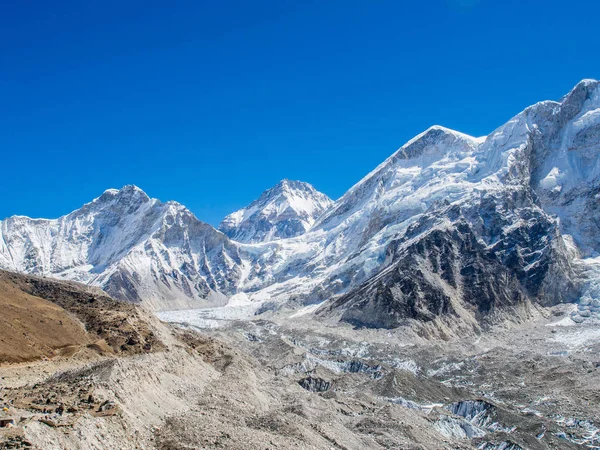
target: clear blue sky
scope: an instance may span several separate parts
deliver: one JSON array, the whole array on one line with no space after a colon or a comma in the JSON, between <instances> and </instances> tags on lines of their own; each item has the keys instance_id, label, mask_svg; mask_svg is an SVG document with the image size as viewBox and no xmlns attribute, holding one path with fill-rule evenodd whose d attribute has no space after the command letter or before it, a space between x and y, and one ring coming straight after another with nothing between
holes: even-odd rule
<instances>
[{"instance_id":1,"label":"clear blue sky","mask_svg":"<svg viewBox=\"0 0 600 450\"><path fill-rule=\"evenodd\" d=\"M542 99L558 99L582 78L600 78L600 1L511 0L367 1L340 0L312 1L60 1L4 1L0 14L0 103L1 187L0 218L15 214L52 218L65 214L110 188L136 183L152 197L184 203L201 219L216 225L224 215L244 205L282 178L300 179L335 199L411 137L435 123L475 135L485 135L530 104Z\"/></svg>"}]
</instances>

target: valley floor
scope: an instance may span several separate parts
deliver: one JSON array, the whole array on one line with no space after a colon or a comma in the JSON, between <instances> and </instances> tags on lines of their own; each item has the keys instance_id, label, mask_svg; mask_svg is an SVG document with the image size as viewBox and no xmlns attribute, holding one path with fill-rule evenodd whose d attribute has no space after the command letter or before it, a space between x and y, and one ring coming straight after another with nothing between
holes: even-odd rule
<instances>
[{"instance_id":1,"label":"valley floor","mask_svg":"<svg viewBox=\"0 0 600 450\"><path fill-rule=\"evenodd\" d=\"M496 328L484 334L448 340L426 340L407 330L356 330L349 327L327 327L305 317L274 317L270 320L231 321L218 328L198 330L191 326L156 324L156 333L166 348L154 352L129 356L92 356L82 353L47 361L1 365L0 420L14 420L14 426L0 428L0 448L79 449L201 449L216 448L239 449L291 448L324 449L394 448L401 449L548 449L591 448L600 446L600 391L600 326L572 323L568 305L548 310L540 310L533 321L508 328Z\"/></svg>"}]
</instances>

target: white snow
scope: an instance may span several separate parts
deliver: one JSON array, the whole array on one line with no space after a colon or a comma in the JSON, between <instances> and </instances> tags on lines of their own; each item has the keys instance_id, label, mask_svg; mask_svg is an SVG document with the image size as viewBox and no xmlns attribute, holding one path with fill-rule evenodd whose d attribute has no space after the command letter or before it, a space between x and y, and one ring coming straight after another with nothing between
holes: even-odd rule
<instances>
[{"instance_id":1,"label":"white snow","mask_svg":"<svg viewBox=\"0 0 600 450\"><path fill-rule=\"evenodd\" d=\"M589 185L600 178L600 142L597 138L600 122L600 90L597 82L587 80L575 89L590 89L589 95L565 124L552 120L569 96L559 102L541 102L523 111L486 137L473 137L435 125L409 141L334 202L305 183L284 180L247 207L230 214L220 226L233 240L196 219L185 207L174 202L161 203L134 186L109 190L80 209L53 221L16 216L0 222L0 268L59 277L96 285L117 294L130 288L155 309L188 309L228 305L222 314L248 314L265 301L284 302L292 298L309 305L291 316L313 314L319 302L344 293L379 273L390 243L405 236L408 229L427 214L442 207L475 205L484 196L508 191L516 186L533 186L544 211L555 218L585 289L580 306L571 321L592 319L600 309L600 262L597 258L600 238L584 203L596 194ZM524 224L509 211L502 211L506 232ZM449 227L446 219L438 219L424 233ZM540 136L558 136L546 146L532 140ZM218 312L202 314L201 320L222 320ZM402 244L409 245L422 237L422 233Z\"/></svg>"},{"instance_id":2,"label":"white snow","mask_svg":"<svg viewBox=\"0 0 600 450\"><path fill-rule=\"evenodd\" d=\"M570 349L574 349L600 342L600 327L579 327L576 329L571 329L567 332L560 332L550 339L553 342L565 345Z\"/></svg>"},{"instance_id":3,"label":"white snow","mask_svg":"<svg viewBox=\"0 0 600 450\"><path fill-rule=\"evenodd\" d=\"M257 306L252 304L246 304L248 305L218 307L218 308L191 309L185 310L161 311L157 312L159 319L167 322L176 323L180 325L201 329L206 328L218 328L226 325L236 320L245 320L253 314Z\"/></svg>"},{"instance_id":4,"label":"white snow","mask_svg":"<svg viewBox=\"0 0 600 450\"><path fill-rule=\"evenodd\" d=\"M295 318L303 316L311 313L317 310L322 304L323 303L317 303L319 304L309 305L300 309L296 312L288 317L292 318Z\"/></svg>"},{"instance_id":5,"label":"white snow","mask_svg":"<svg viewBox=\"0 0 600 450\"><path fill-rule=\"evenodd\" d=\"M320 215L334 203L326 195L315 190L310 184L297 181L292 181L285 179L272 188L266 191L255 201L248 206L229 215L222 222L219 229L236 241L247 243L254 243L267 242L297 235L306 232Z\"/></svg>"},{"instance_id":6,"label":"white snow","mask_svg":"<svg viewBox=\"0 0 600 450\"><path fill-rule=\"evenodd\" d=\"M546 177L541 180L539 184L542 188L550 190L556 190L561 191L561 186L560 182L564 174L561 174L560 170L556 167L553 167Z\"/></svg>"}]
</instances>

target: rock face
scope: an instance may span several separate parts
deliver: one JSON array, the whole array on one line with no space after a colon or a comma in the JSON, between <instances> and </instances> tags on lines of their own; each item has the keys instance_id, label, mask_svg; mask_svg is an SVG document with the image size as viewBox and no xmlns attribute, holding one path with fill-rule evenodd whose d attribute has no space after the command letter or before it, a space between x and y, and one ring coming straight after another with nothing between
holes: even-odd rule
<instances>
[{"instance_id":1,"label":"rock face","mask_svg":"<svg viewBox=\"0 0 600 450\"><path fill-rule=\"evenodd\" d=\"M460 316L466 311L474 314L476 319L485 320L495 311L524 303L528 297L514 274L504 266L494 253L481 244L465 222L461 222L444 230L436 229L409 246L403 246L401 241L394 241L389 248L390 265L381 273L361 286L328 305L329 312L343 312L341 319L359 326L393 328L405 323L410 319L426 322L441 316L453 315Z\"/></svg>"},{"instance_id":2,"label":"rock face","mask_svg":"<svg viewBox=\"0 0 600 450\"><path fill-rule=\"evenodd\" d=\"M333 201L323 193L317 191L308 183L284 179L272 188L267 190L256 200L247 207L239 210L226 217L219 226L220 230L234 240L246 243L257 243L293 237L303 234L314 224L315 220L332 205Z\"/></svg>"},{"instance_id":3,"label":"rock face","mask_svg":"<svg viewBox=\"0 0 600 450\"><path fill-rule=\"evenodd\" d=\"M361 326L395 327L410 319L428 323L444 316L453 322L477 326L498 318L524 314L532 302L546 305L581 300L577 321L600 315L600 261L594 259L600 251L600 161L600 87L598 81L584 80L559 102L547 101L531 106L486 137L476 138L435 125L408 142L334 203L307 184L284 180L247 207L226 217L218 231L198 220L183 205L151 199L134 186L110 191L75 212L55 220L37 220L15 216L0 223L0 268L77 280L102 287L117 298L145 302L158 309L223 305L232 294L243 294L244 301L262 303L261 312L286 302L294 307L329 300L315 313L321 318L347 321Z\"/></svg>"},{"instance_id":4,"label":"rock face","mask_svg":"<svg viewBox=\"0 0 600 450\"><path fill-rule=\"evenodd\" d=\"M503 198L515 216L510 221L502 220L502 216L496 212L497 200L485 196L475 203L461 205L445 202L435 206L401 235L395 237L387 247L382 269L359 287L351 290L327 305L320 311L321 315L340 315L340 319L361 326L390 328L399 326L411 319L426 322L441 316L451 316L469 322L485 323L507 312L518 318L520 306L526 305L529 300L548 305L577 300L579 292L577 277L569 263L566 249L554 221L527 199L518 199L526 202L527 207L518 207L516 202Z\"/></svg>"},{"instance_id":5,"label":"rock face","mask_svg":"<svg viewBox=\"0 0 600 450\"><path fill-rule=\"evenodd\" d=\"M330 389L331 383L323 379L319 378L311 377L309 376L298 381L298 384L305 389L312 392L325 392Z\"/></svg>"}]
</instances>

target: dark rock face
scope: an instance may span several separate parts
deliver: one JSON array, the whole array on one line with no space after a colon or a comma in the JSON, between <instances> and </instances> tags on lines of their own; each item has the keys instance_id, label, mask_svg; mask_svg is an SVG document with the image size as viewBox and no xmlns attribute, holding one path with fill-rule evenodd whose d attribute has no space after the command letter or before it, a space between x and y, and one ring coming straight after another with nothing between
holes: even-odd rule
<instances>
[{"instance_id":1,"label":"dark rock face","mask_svg":"<svg viewBox=\"0 0 600 450\"><path fill-rule=\"evenodd\" d=\"M516 444L512 442L508 441L503 441L499 442L486 442L481 444L478 448L482 450L523 450L523 448Z\"/></svg>"},{"instance_id":2,"label":"dark rock face","mask_svg":"<svg viewBox=\"0 0 600 450\"><path fill-rule=\"evenodd\" d=\"M303 388L309 391L314 392L325 392L329 390L331 386L331 382L325 380L321 378L309 376L298 381L298 384Z\"/></svg>"},{"instance_id":3,"label":"dark rock face","mask_svg":"<svg viewBox=\"0 0 600 450\"><path fill-rule=\"evenodd\" d=\"M528 187L519 186L509 189L501 194L486 194L477 202L462 208L460 214L466 218L476 236L517 279L530 299L549 305L576 300L579 294L579 287L574 282L576 277L569 261L566 249L556 219L545 213L538 204L537 195Z\"/></svg>"},{"instance_id":4,"label":"dark rock face","mask_svg":"<svg viewBox=\"0 0 600 450\"><path fill-rule=\"evenodd\" d=\"M342 362L341 366L341 370L345 372L352 373L362 373L370 375L374 379L379 379L383 377L382 367L379 365L372 366L358 360L349 360L351 361Z\"/></svg>"},{"instance_id":5,"label":"dark rock face","mask_svg":"<svg viewBox=\"0 0 600 450\"><path fill-rule=\"evenodd\" d=\"M463 401L455 402L445 406L445 409L456 415L460 416L468 420L471 420L477 417L485 419L483 416L488 414L495 409L495 406L486 401L480 400L467 400Z\"/></svg>"},{"instance_id":6,"label":"dark rock face","mask_svg":"<svg viewBox=\"0 0 600 450\"><path fill-rule=\"evenodd\" d=\"M426 323L440 317L474 318L481 326L493 321L499 311L508 312L511 308L528 305L528 301L540 301L546 304L554 304L575 299L579 288L571 281L573 277L555 221L535 205L535 199L529 189L516 189L496 198L488 195L463 207L440 204L409 228L404 235L389 244L384 265L380 272L361 286L338 299L319 312L320 316L339 316L341 320L362 327L393 328L407 323L408 318Z\"/></svg>"},{"instance_id":7,"label":"dark rock face","mask_svg":"<svg viewBox=\"0 0 600 450\"><path fill-rule=\"evenodd\" d=\"M388 250L388 258L392 261L381 274L358 289L342 297L331 305L330 309L344 308L341 319L359 326L391 328L396 327L411 319L427 322L439 316L463 314L456 309L461 296L463 305L481 320L499 306L511 306L525 301L527 297L516 277L506 268L495 254L479 243L466 223L461 222L451 229L446 230L434 229L414 243L405 247L401 241L393 242Z\"/></svg>"}]
</instances>

